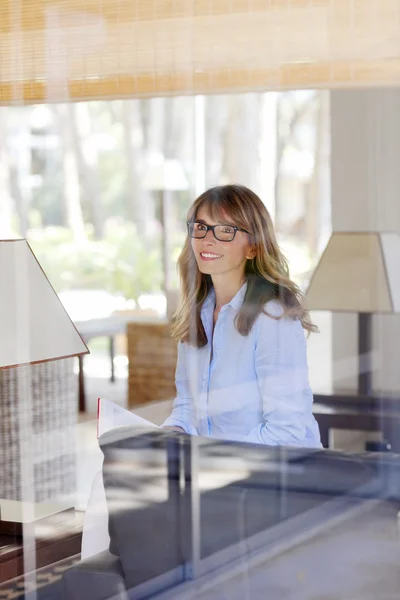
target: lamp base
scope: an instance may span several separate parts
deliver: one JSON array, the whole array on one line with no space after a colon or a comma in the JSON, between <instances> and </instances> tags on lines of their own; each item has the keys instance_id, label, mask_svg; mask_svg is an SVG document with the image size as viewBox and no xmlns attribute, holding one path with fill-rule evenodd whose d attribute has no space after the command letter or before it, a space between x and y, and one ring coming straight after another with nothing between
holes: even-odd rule
<instances>
[{"instance_id":1,"label":"lamp base","mask_svg":"<svg viewBox=\"0 0 400 600\"><path fill-rule=\"evenodd\" d=\"M372 394L372 358L371 354L372 350L372 313L358 313L358 354L359 358L358 381L358 394L368 396Z\"/></svg>"}]
</instances>

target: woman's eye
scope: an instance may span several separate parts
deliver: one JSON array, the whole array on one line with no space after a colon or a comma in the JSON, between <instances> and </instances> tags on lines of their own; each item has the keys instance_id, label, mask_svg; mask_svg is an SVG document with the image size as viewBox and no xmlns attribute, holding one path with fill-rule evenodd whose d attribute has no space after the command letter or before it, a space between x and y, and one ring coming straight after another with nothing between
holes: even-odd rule
<instances>
[{"instance_id":1,"label":"woman's eye","mask_svg":"<svg viewBox=\"0 0 400 600\"><path fill-rule=\"evenodd\" d=\"M207 228L206 225L202 224L196 224L197 231L198 230L202 231L205 230Z\"/></svg>"},{"instance_id":2,"label":"woman's eye","mask_svg":"<svg viewBox=\"0 0 400 600\"><path fill-rule=\"evenodd\" d=\"M230 227L224 227L223 229L223 233L231 234L233 233L233 229Z\"/></svg>"}]
</instances>

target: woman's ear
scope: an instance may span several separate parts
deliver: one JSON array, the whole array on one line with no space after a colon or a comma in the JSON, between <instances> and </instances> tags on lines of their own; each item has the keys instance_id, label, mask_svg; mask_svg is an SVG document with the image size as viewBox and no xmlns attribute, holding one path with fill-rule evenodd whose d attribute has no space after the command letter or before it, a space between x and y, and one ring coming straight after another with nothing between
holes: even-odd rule
<instances>
[{"instance_id":1,"label":"woman's ear","mask_svg":"<svg viewBox=\"0 0 400 600\"><path fill-rule=\"evenodd\" d=\"M254 258L256 255L256 250L255 246L251 246L246 255L246 259L250 260Z\"/></svg>"}]
</instances>

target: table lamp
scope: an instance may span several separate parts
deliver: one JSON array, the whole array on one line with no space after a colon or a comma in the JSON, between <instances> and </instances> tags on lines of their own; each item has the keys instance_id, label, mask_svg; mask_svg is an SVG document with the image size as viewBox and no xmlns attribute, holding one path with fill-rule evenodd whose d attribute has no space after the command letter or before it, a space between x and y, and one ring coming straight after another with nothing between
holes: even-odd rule
<instances>
[{"instance_id":1,"label":"table lamp","mask_svg":"<svg viewBox=\"0 0 400 600\"><path fill-rule=\"evenodd\" d=\"M306 295L309 310L328 310L334 312L352 312L358 314L358 395L368 396L372 394L372 374L371 361L372 339L372 315L376 313L400 313L400 235L396 233L368 232L334 232L331 237L312 276Z\"/></svg>"},{"instance_id":2,"label":"table lamp","mask_svg":"<svg viewBox=\"0 0 400 600\"><path fill-rule=\"evenodd\" d=\"M0 530L22 531L22 524L33 522L39 513L43 517L46 512L54 513L54 506L39 507L34 503L45 501L55 492L53 477L66 482L70 474L67 450L74 452L69 432L72 416L77 412L76 391L71 385L73 374L71 360L62 360L89 353L87 348L62 305L25 239L0 240L0 277L1 283L0 306L0 413L3 429L0 446L0 463L3 475L0 484ZM53 456L55 444L58 459Z\"/></svg>"}]
</instances>

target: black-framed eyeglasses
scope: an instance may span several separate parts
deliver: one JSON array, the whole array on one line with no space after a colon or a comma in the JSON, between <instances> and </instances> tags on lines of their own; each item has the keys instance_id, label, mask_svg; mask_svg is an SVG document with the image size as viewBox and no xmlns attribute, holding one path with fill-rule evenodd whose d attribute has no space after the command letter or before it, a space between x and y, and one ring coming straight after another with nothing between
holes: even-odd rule
<instances>
[{"instance_id":1,"label":"black-framed eyeglasses","mask_svg":"<svg viewBox=\"0 0 400 600\"><path fill-rule=\"evenodd\" d=\"M209 225L203 222L194 221L194 222L187 222L188 233L189 237L197 239L205 238L210 229L213 233L214 237L219 241L230 242L235 238L237 231L241 231L250 234L247 230L234 226L230 225Z\"/></svg>"}]
</instances>

